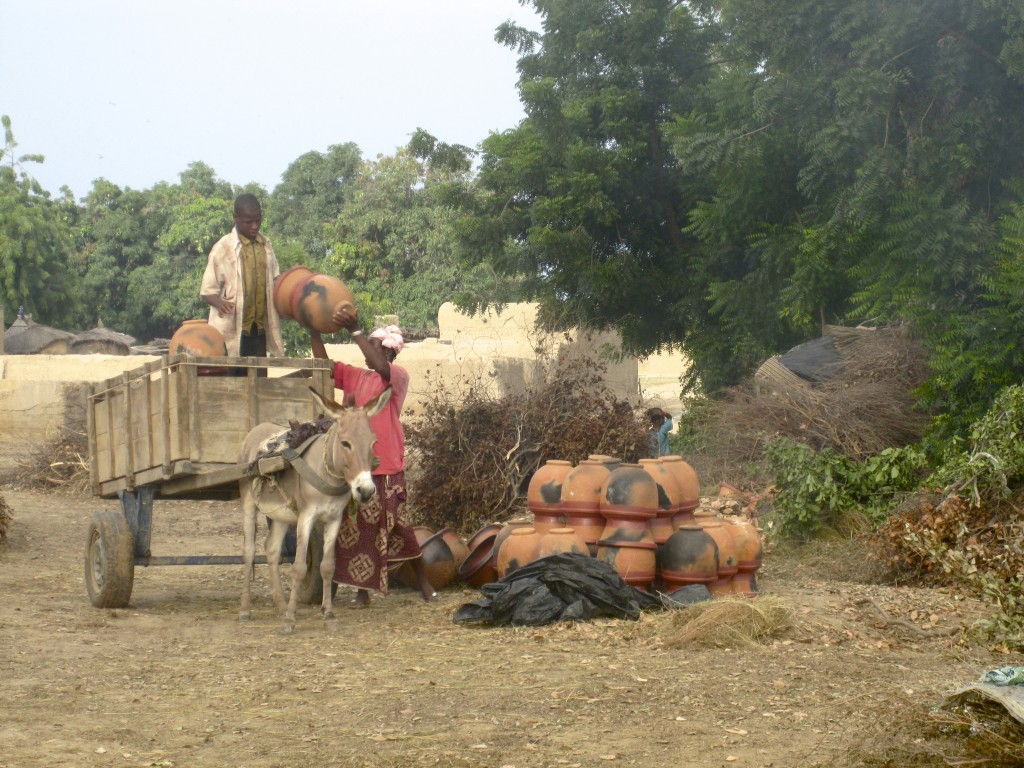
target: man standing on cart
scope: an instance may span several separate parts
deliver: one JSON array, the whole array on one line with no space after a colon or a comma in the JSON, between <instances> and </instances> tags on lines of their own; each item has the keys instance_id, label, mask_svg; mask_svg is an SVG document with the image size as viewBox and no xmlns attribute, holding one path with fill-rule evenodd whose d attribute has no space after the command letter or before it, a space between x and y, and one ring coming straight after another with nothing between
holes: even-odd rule
<instances>
[{"instance_id":1,"label":"man standing on cart","mask_svg":"<svg viewBox=\"0 0 1024 768\"><path fill-rule=\"evenodd\" d=\"M208 322L224 335L228 356L253 357L282 357L284 353L279 318L273 303L273 283L281 271L270 241L260 233L262 211L260 203L253 194L241 194L234 201L234 228L214 245L210 252L199 294L211 308ZM235 369L234 374L245 375L245 369Z\"/></svg>"},{"instance_id":2,"label":"man standing on cart","mask_svg":"<svg viewBox=\"0 0 1024 768\"><path fill-rule=\"evenodd\" d=\"M400 329L394 325L377 329L368 337L360 330L357 311L350 305L342 305L332 316L333 322L347 329L363 354L367 368L334 362L334 381L337 388L344 390L346 403L360 407L371 400L390 385L393 392L385 409L371 419L371 426L378 440L373 451L380 464L372 471L377 493L372 500L358 509L355 518L346 515L337 539L334 582L358 588L351 607L362 608L370 603L370 589L386 596L388 589L388 563L410 560L424 600L431 601L437 596L425 573L421 550L408 517L406 502L404 433L400 421L400 413L408 391L409 373L394 362L404 344ZM329 359L319 331L310 330L311 344L314 358Z\"/></svg>"}]
</instances>

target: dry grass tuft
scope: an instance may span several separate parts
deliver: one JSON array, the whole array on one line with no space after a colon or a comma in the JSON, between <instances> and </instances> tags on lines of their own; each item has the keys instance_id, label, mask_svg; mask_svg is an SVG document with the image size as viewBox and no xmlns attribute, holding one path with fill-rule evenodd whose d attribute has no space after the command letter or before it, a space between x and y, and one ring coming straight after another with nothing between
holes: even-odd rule
<instances>
[{"instance_id":1,"label":"dry grass tuft","mask_svg":"<svg viewBox=\"0 0 1024 768\"><path fill-rule=\"evenodd\" d=\"M86 494L90 487L90 468L86 433L72 431L64 431L54 440L39 445L23 459L16 461L16 468L13 473L13 483L22 487L44 489L60 488L73 493Z\"/></svg>"},{"instance_id":2,"label":"dry grass tuft","mask_svg":"<svg viewBox=\"0 0 1024 768\"><path fill-rule=\"evenodd\" d=\"M849 537L827 535L806 543L779 541L772 541L772 558L766 562L765 568L772 578L781 578L791 581L830 581L869 584L891 583L892 577L890 569L875 556L876 549L867 535Z\"/></svg>"},{"instance_id":3,"label":"dry grass tuft","mask_svg":"<svg viewBox=\"0 0 1024 768\"><path fill-rule=\"evenodd\" d=\"M994 702L980 698L937 706L931 700L898 696L896 701L888 700L874 705L876 717L867 718L873 724L854 753L846 755L851 764L874 766L943 766L966 765L1000 768L1024 765L1024 725L1012 718L1004 707Z\"/></svg>"},{"instance_id":4,"label":"dry grass tuft","mask_svg":"<svg viewBox=\"0 0 1024 768\"><path fill-rule=\"evenodd\" d=\"M722 598L689 606L672 612L670 626L666 633L665 646L672 648L700 648L758 644L784 633L793 626L794 615L792 609L781 599L763 595L755 598Z\"/></svg>"}]
</instances>

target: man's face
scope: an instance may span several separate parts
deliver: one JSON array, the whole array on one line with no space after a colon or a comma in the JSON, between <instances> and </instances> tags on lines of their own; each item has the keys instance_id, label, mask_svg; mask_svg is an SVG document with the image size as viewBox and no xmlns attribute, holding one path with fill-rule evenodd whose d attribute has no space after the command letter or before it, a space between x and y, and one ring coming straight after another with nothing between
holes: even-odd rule
<instances>
[{"instance_id":1,"label":"man's face","mask_svg":"<svg viewBox=\"0 0 1024 768\"><path fill-rule=\"evenodd\" d=\"M235 225L239 233L246 238L251 240L255 238L259 232L262 220L262 216L260 212L244 211L234 215Z\"/></svg>"}]
</instances>

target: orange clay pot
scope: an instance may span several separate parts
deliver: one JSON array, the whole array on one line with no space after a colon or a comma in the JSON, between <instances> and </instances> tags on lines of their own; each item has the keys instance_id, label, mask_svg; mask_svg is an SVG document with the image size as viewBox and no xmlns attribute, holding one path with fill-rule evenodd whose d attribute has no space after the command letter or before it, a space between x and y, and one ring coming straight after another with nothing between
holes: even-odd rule
<instances>
[{"instance_id":1,"label":"orange clay pot","mask_svg":"<svg viewBox=\"0 0 1024 768\"><path fill-rule=\"evenodd\" d=\"M494 562L493 551L496 534L491 533L478 538L474 537L475 541L466 558L458 569L458 575L467 585L478 588L497 579L497 570Z\"/></svg>"},{"instance_id":2,"label":"orange clay pot","mask_svg":"<svg viewBox=\"0 0 1024 768\"><path fill-rule=\"evenodd\" d=\"M738 572L735 542L732 535L725 527L722 521L712 514L701 513L696 515L697 524L704 528L705 532L714 539L718 547L719 554L718 573L716 580L709 585L709 590L713 597L722 597L734 594L732 586L732 579Z\"/></svg>"},{"instance_id":3,"label":"orange clay pot","mask_svg":"<svg viewBox=\"0 0 1024 768\"><path fill-rule=\"evenodd\" d=\"M761 567L763 547L760 534L756 527L750 519L743 516L727 516L723 521L727 530L733 535L737 553L737 572L733 579L733 591L738 594L753 595L757 592L755 573Z\"/></svg>"},{"instance_id":4,"label":"orange clay pot","mask_svg":"<svg viewBox=\"0 0 1024 768\"><path fill-rule=\"evenodd\" d=\"M587 544L571 527L556 527L541 536L538 547L538 558L559 553L574 553L591 555Z\"/></svg>"},{"instance_id":5,"label":"orange clay pot","mask_svg":"<svg viewBox=\"0 0 1024 768\"><path fill-rule=\"evenodd\" d=\"M679 456L670 455L660 457L661 464L675 477L677 487L679 491L679 497L675 515L673 517L673 525L677 528L681 525L693 523L692 512L699 506L700 498L700 490L699 479L694 469Z\"/></svg>"},{"instance_id":6,"label":"orange clay pot","mask_svg":"<svg viewBox=\"0 0 1024 768\"><path fill-rule=\"evenodd\" d=\"M513 573L520 568L537 559L541 535L531 526L514 528L509 536L502 544L497 556L497 571L500 579Z\"/></svg>"},{"instance_id":7,"label":"orange clay pot","mask_svg":"<svg viewBox=\"0 0 1024 768\"><path fill-rule=\"evenodd\" d=\"M716 541L700 525L693 524L683 526L676 530L658 551L658 573L669 591L693 584L711 585L718 577L718 567L719 555Z\"/></svg>"},{"instance_id":8,"label":"orange clay pot","mask_svg":"<svg viewBox=\"0 0 1024 768\"><path fill-rule=\"evenodd\" d=\"M299 280L293 289L289 300L292 318L304 327L324 333L334 333L341 329L341 325L334 322L332 316L335 310L343 305L354 306L354 297L351 290L340 280L331 276L322 274L313 274Z\"/></svg>"},{"instance_id":9,"label":"orange clay pot","mask_svg":"<svg viewBox=\"0 0 1024 768\"><path fill-rule=\"evenodd\" d=\"M282 273L275 279L273 293L273 303L279 316L294 320L291 307L291 295L296 286L314 273L305 266L295 265Z\"/></svg>"},{"instance_id":10,"label":"orange clay pot","mask_svg":"<svg viewBox=\"0 0 1024 768\"><path fill-rule=\"evenodd\" d=\"M610 564L626 583L639 589L648 590L656 575L656 554L654 548L642 548L631 546L617 546L605 544L603 541L598 545L596 558Z\"/></svg>"},{"instance_id":11,"label":"orange clay pot","mask_svg":"<svg viewBox=\"0 0 1024 768\"><path fill-rule=\"evenodd\" d=\"M212 326L205 320L186 320L172 336L168 348L168 355L185 354L197 357L223 357L227 355L225 339L219 330ZM197 366L196 371L199 376L227 375L229 368L225 366Z\"/></svg>"},{"instance_id":12,"label":"orange clay pot","mask_svg":"<svg viewBox=\"0 0 1024 768\"><path fill-rule=\"evenodd\" d=\"M674 530L672 521L674 516L679 510L681 493L675 477L659 459L646 458L639 461L640 466L653 477L657 485L658 493L658 508L656 516L651 522L652 535L656 544L660 545L664 543Z\"/></svg>"}]
</instances>

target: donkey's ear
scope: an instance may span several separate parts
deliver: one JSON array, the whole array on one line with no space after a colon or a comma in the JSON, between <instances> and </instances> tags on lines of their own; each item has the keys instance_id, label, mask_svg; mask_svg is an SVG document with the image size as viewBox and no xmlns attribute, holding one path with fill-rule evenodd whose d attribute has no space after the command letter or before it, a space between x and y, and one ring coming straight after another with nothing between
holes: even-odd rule
<instances>
[{"instance_id":1,"label":"donkey's ear","mask_svg":"<svg viewBox=\"0 0 1024 768\"><path fill-rule=\"evenodd\" d=\"M392 394L392 387L389 385L375 398L369 402L363 407L366 412L368 417L373 417L382 410L387 404Z\"/></svg>"},{"instance_id":2,"label":"donkey's ear","mask_svg":"<svg viewBox=\"0 0 1024 768\"><path fill-rule=\"evenodd\" d=\"M335 418L341 414L344 410L343 406L339 404L330 397L322 395L313 387L309 387L310 391L315 399L321 406L327 414Z\"/></svg>"}]
</instances>

